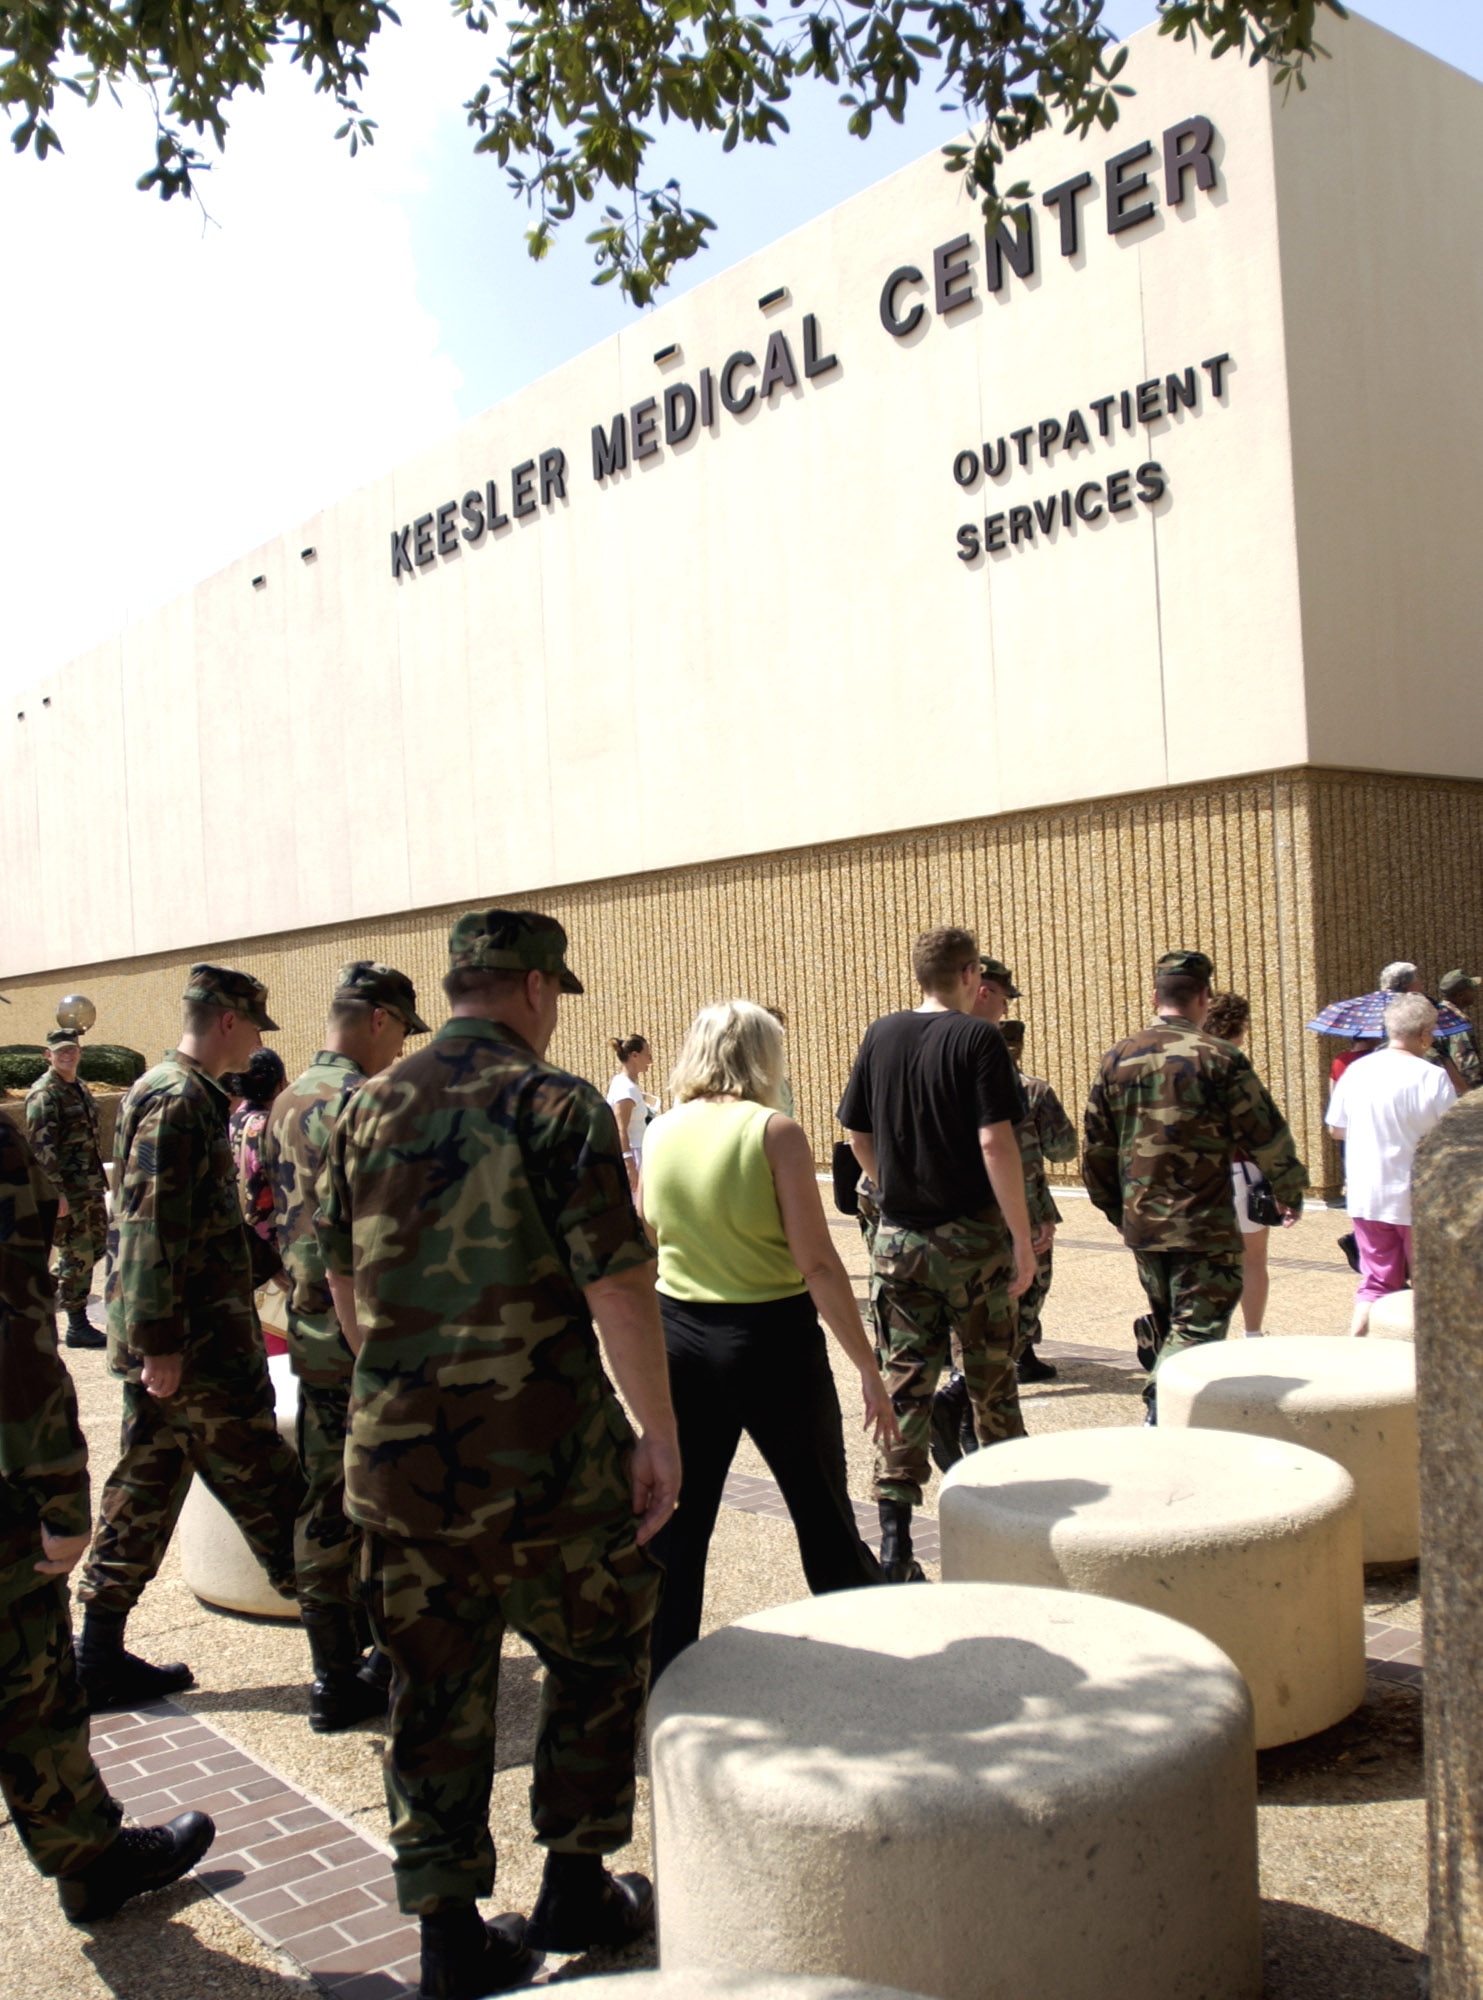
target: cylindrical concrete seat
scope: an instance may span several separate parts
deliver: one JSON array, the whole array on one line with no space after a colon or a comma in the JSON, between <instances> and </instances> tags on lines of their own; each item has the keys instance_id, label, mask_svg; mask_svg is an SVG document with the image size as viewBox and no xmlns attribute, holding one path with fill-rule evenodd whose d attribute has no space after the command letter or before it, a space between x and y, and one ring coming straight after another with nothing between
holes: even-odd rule
<instances>
[{"instance_id":1,"label":"cylindrical concrete seat","mask_svg":"<svg viewBox=\"0 0 1483 2000\"><path fill-rule=\"evenodd\" d=\"M1414 1346L1401 1341L1303 1336L1270 1338L1258 1343L1214 1343L1172 1355L1160 1370L1158 1403L1160 1428L1185 1426L1241 1432L1289 1441L1324 1454L1349 1470L1358 1488L1363 1526L1363 1560L1374 1563L1409 1561L1419 1554L1419 1473Z\"/></svg>"},{"instance_id":2,"label":"cylindrical concrete seat","mask_svg":"<svg viewBox=\"0 0 1483 2000\"><path fill-rule=\"evenodd\" d=\"M1049 1433L996 1445L961 1460L944 1481L938 1506L945 1579L1014 1582L1093 1592L1162 1611L1206 1635L1236 1663L1251 1689L1259 1749L1313 1735L1349 1714L1364 1696L1365 1674L1360 1511L1354 1480L1334 1460L1294 1445L1229 1432L1163 1428L1105 1428ZM1162 1408L1167 1361L1159 1376Z\"/></svg>"},{"instance_id":3,"label":"cylindrical concrete seat","mask_svg":"<svg viewBox=\"0 0 1483 2000\"><path fill-rule=\"evenodd\" d=\"M193 1478L177 1529L183 1579L196 1596L208 1604L247 1615L281 1619L298 1617L297 1605L275 1592L230 1515L199 1479ZM272 1355L267 1363L274 1390L278 1429L291 1446L295 1443L299 1388L287 1355Z\"/></svg>"},{"instance_id":4,"label":"cylindrical concrete seat","mask_svg":"<svg viewBox=\"0 0 1483 2000\"><path fill-rule=\"evenodd\" d=\"M706 1970L694 1967L674 1972L663 1970L583 1978L584 1993L580 2000L927 2000L927 1996L839 1977Z\"/></svg>"},{"instance_id":5,"label":"cylindrical concrete seat","mask_svg":"<svg viewBox=\"0 0 1483 2000\"><path fill-rule=\"evenodd\" d=\"M1201 1634L1139 1607L1063 1592L972 1584L866 1589L826 1595L747 1617L682 1653L655 1685L648 1716L661 1967L815 1973L876 1980L950 2000L1103 2000L1109 1994L1157 1994L1160 2000L1254 2000L1260 1989L1251 1703L1239 1673Z\"/></svg>"},{"instance_id":6,"label":"cylindrical concrete seat","mask_svg":"<svg viewBox=\"0 0 1483 2000\"><path fill-rule=\"evenodd\" d=\"M1414 1342L1415 1335L1414 1314L1415 1293L1409 1289L1382 1296L1372 1302L1368 1319L1368 1337L1388 1341Z\"/></svg>"}]
</instances>

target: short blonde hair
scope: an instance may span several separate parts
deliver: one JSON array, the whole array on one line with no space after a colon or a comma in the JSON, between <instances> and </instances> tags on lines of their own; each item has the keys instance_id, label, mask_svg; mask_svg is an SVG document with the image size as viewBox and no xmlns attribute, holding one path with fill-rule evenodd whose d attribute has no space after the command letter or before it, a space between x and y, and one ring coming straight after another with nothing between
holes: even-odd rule
<instances>
[{"instance_id":1,"label":"short blonde hair","mask_svg":"<svg viewBox=\"0 0 1483 2000\"><path fill-rule=\"evenodd\" d=\"M712 1095L731 1095L776 1109L781 1108L781 1086L785 1063L783 1031L767 1009L739 998L704 1007L692 1022L669 1082L670 1092L677 1103Z\"/></svg>"},{"instance_id":2,"label":"short blonde hair","mask_svg":"<svg viewBox=\"0 0 1483 2000\"><path fill-rule=\"evenodd\" d=\"M1425 995L1406 993L1391 1001L1384 1009L1384 1025L1388 1036L1392 1038L1409 1038L1421 1035L1432 1036L1438 1017L1437 1010Z\"/></svg>"}]
</instances>

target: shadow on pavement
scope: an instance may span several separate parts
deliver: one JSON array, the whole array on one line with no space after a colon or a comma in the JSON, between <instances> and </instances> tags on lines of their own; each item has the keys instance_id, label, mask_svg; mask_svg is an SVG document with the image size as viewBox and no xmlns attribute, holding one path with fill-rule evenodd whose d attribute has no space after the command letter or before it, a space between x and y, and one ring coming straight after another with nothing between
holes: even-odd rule
<instances>
[{"instance_id":1,"label":"shadow on pavement","mask_svg":"<svg viewBox=\"0 0 1483 2000\"><path fill-rule=\"evenodd\" d=\"M1268 1898L1263 1903L1264 2000L1417 2000L1424 1990L1425 1955L1391 1935L1313 1907Z\"/></svg>"},{"instance_id":2,"label":"shadow on pavement","mask_svg":"<svg viewBox=\"0 0 1483 2000\"><path fill-rule=\"evenodd\" d=\"M209 1893L201 1883L189 1879L166 1890L141 1898L122 1913L86 1933L82 1951L100 1980L121 2000L143 2000L143 1996L234 1996L251 1994L254 2000L305 2000L314 1990L302 1975L282 1973L262 1964L248 1964L203 1942L187 1924L173 1920L185 1908Z\"/></svg>"},{"instance_id":3,"label":"shadow on pavement","mask_svg":"<svg viewBox=\"0 0 1483 2000\"><path fill-rule=\"evenodd\" d=\"M1419 1799L1426 1795L1422 1757L1422 1705L1420 1688L1371 1678L1362 1705L1337 1725L1311 1738L1257 1754L1259 1799L1262 1806L1304 1806Z\"/></svg>"}]
</instances>

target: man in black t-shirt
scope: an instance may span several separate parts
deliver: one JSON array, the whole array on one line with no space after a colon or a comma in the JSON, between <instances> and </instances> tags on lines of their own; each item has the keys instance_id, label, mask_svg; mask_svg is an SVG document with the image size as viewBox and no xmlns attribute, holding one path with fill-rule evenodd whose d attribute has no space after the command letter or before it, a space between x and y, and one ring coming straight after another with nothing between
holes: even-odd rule
<instances>
[{"instance_id":1,"label":"man in black t-shirt","mask_svg":"<svg viewBox=\"0 0 1483 2000\"><path fill-rule=\"evenodd\" d=\"M883 1535L881 1560L889 1581L921 1579L912 1555L910 1517L930 1473L927 1451L933 1393L956 1332L981 1445L1024 1434L1015 1385L1015 1300L1033 1280L1035 1265L1015 1123L1024 1113L1014 1065L998 1030L971 1015L981 978L977 943L969 931L943 927L922 934L912 950L913 970L924 997L918 1008L882 1017L866 1031L837 1115L863 1168L881 1192L873 1264L877 1345L901 1431L901 1443L879 1453L876 1485Z\"/></svg>"}]
</instances>

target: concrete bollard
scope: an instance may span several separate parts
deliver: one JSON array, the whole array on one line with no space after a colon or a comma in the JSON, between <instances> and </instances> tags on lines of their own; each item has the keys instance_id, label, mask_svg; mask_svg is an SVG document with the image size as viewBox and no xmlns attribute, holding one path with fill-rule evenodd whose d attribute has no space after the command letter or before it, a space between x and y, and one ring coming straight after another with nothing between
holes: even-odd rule
<instances>
[{"instance_id":1,"label":"concrete bollard","mask_svg":"<svg viewBox=\"0 0 1483 2000\"><path fill-rule=\"evenodd\" d=\"M1236 1663L1251 1687L1257 1748L1272 1747L1317 1733L1349 1715L1364 1696L1365 1670L1360 1508L1353 1478L1331 1459L1297 1446L1224 1431L1099 1429L1049 1433L996 1445L959 1461L944 1481L939 1504L944 1579L1019 1583L1093 1592L1161 1611L1204 1634Z\"/></svg>"},{"instance_id":2,"label":"concrete bollard","mask_svg":"<svg viewBox=\"0 0 1483 2000\"><path fill-rule=\"evenodd\" d=\"M1483 1092L1471 1092L1454 1105L1417 1150L1412 1181L1421 1485L1423 1626L1425 1637L1424 1714L1428 1804L1431 2000L1476 2000L1483 1988L1483 1680L1478 1671L1483 1652L1483 1233Z\"/></svg>"},{"instance_id":3,"label":"concrete bollard","mask_svg":"<svg viewBox=\"0 0 1483 2000\"><path fill-rule=\"evenodd\" d=\"M1402 1341L1298 1336L1269 1338L1259 1342L1214 1342L1174 1354L1160 1368L1158 1404L1160 1428L1218 1429L1280 1439L1319 1452L1343 1466L1354 1478L1360 1499L1365 1563L1414 1561L1419 1551L1419 1501L1414 1348Z\"/></svg>"},{"instance_id":4,"label":"concrete bollard","mask_svg":"<svg viewBox=\"0 0 1483 2000\"><path fill-rule=\"evenodd\" d=\"M1368 1337L1376 1340L1414 1342L1414 1291L1407 1290L1385 1295L1372 1303L1368 1321Z\"/></svg>"},{"instance_id":5,"label":"concrete bollard","mask_svg":"<svg viewBox=\"0 0 1483 2000\"><path fill-rule=\"evenodd\" d=\"M649 1741L661 1965L670 1974L698 1968L869 1978L950 2000L1107 2000L1108 1994L1156 1994L1159 2000L1255 2000L1261 1989L1250 1698L1238 1671L1203 1635L1140 1607L1072 1593L976 1584L838 1592L756 1614L713 1634L674 1661L650 1696Z\"/></svg>"}]
</instances>

